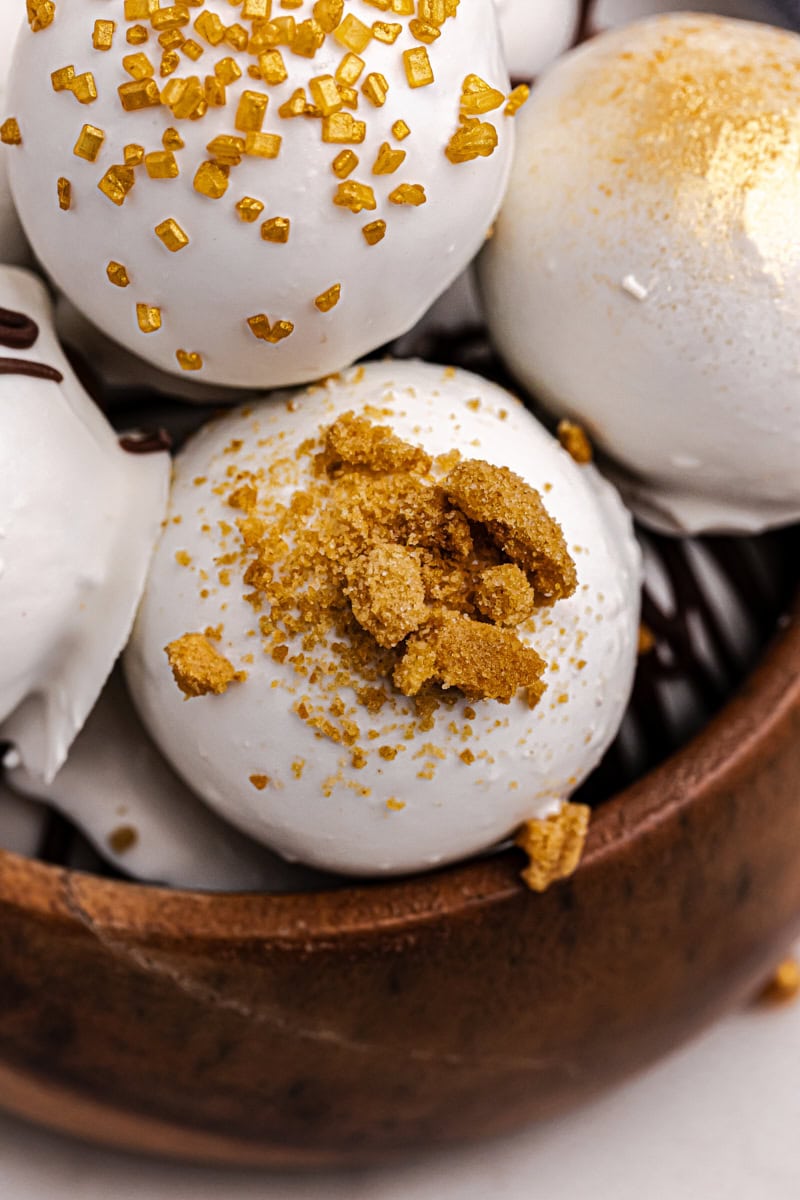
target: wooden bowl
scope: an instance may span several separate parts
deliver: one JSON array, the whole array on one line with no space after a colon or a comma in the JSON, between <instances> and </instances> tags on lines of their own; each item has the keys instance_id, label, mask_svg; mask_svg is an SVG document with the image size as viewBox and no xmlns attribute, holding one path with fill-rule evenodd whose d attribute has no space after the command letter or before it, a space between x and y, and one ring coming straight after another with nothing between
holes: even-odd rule
<instances>
[{"instance_id":1,"label":"wooden bowl","mask_svg":"<svg viewBox=\"0 0 800 1200\"><path fill-rule=\"evenodd\" d=\"M514 850L418 879L308 895L214 896L158 890L103 880L0 854L0 1103L12 1112L95 1141L198 1160L297 1166L382 1160L412 1147L446 1144L507 1131L544 1114L574 1104L676 1046L750 993L769 972L800 925L800 602L791 620L745 687L706 731L672 759L597 811L584 861L573 880L535 897L518 880L521 858Z\"/></svg>"}]
</instances>

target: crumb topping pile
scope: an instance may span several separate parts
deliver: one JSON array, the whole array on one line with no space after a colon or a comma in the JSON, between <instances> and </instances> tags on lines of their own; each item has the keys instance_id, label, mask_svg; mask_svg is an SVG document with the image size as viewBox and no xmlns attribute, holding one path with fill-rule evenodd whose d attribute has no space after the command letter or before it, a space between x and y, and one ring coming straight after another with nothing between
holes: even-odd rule
<instances>
[{"instance_id":1,"label":"crumb topping pile","mask_svg":"<svg viewBox=\"0 0 800 1200\"><path fill-rule=\"evenodd\" d=\"M228 468L229 482L215 488L231 508L231 523L222 532L235 549L217 558L222 580L240 579L264 650L278 663L289 663L299 680L312 684L317 701L306 695L294 703L296 713L323 736L354 746L361 732L341 698L344 688L353 688L365 713L375 716L398 695L415 699L418 713L430 715L450 697L508 702L524 688L532 707L543 694L545 662L521 636L536 610L574 594L577 574L560 528L548 513L538 492L510 470L478 460L462 460L456 451L436 459L371 418L347 413L299 448L294 460L280 460L260 469ZM221 692L242 675L211 645L221 630L180 636L165 649L177 683L187 697ZM289 478L301 484L293 492L279 486ZM228 447L234 456L242 443Z\"/></svg>"},{"instance_id":2,"label":"crumb topping pile","mask_svg":"<svg viewBox=\"0 0 800 1200\"><path fill-rule=\"evenodd\" d=\"M51 74L51 86L67 103L89 109L102 97L91 62L98 54L119 56L119 78L115 103L125 115L159 109L166 121L160 145L112 144L107 130L89 120L81 128L73 149L76 177L53 179L53 204L67 213L87 181L87 166L103 161L88 179L114 206L122 207L135 187L163 188L166 212L174 182L189 176L195 193L219 206L221 220L257 225L262 241L278 247L291 240L293 217L269 210L269 192L290 122L315 121L321 142L331 147L330 203L339 209L368 216L361 229L366 246L376 246L386 235L395 206L418 208L427 203L426 179L403 177L407 150L417 132L401 116L392 124L391 137L363 162L358 149L366 140L371 113L384 107L392 84L374 66L374 47L397 46L400 87L436 90L436 76L428 50L459 16L459 0L365 0L377 18L366 24L341 0L230 0L230 23L202 0L168 4L161 0L119 0L120 20L92 19L88 3L85 54L80 61L60 64ZM498 127L488 116L498 112L512 118L529 96L528 87L520 86L507 95L472 71L464 75L455 128L440 152L456 165L492 156L498 144ZM223 109L229 113L229 131L211 136L200 159L188 151L180 130L184 122L198 122ZM254 338L275 346L295 333L295 322L264 312L241 315ZM172 214L147 233L172 253L191 254L196 242L191 228ZM137 326L145 336L168 328L168 314L144 295L134 299ZM58 22L58 4L50 0L27 0L28 25L35 34ZM319 295L308 297L309 321L331 311L340 301L343 283L334 279ZM263 194L244 194L236 186L236 169L247 160L262 163ZM113 260L107 264L108 283L117 288L136 287L135 263ZM179 368L193 373L204 368L203 346L175 349ZM341 57L332 75L314 69L315 55L332 41ZM0 140L13 146L23 143L24 130L15 116L0 125Z\"/></svg>"}]
</instances>

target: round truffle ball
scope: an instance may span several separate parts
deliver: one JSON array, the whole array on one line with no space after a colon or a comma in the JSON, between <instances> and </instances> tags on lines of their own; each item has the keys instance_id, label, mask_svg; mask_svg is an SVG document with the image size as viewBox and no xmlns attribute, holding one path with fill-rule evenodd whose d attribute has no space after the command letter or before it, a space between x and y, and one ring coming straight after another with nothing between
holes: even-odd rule
<instances>
[{"instance_id":1,"label":"round truffle ball","mask_svg":"<svg viewBox=\"0 0 800 1200\"><path fill-rule=\"evenodd\" d=\"M10 157L16 203L37 255L60 288L93 323L123 346L165 371L216 384L258 388L304 382L331 373L407 331L476 254L496 214L506 185L513 147L513 103L507 114L508 77L490 4L467 5L423 30L415 16L385 12L364 0L323 0L296 13L273 10L273 18L248 17L221 0L156 9L149 16L125 19L116 0L79 0L57 6L53 22L37 32L25 31L16 50L9 103L19 120L23 140Z\"/></svg>"},{"instance_id":2,"label":"round truffle ball","mask_svg":"<svg viewBox=\"0 0 800 1200\"><path fill-rule=\"evenodd\" d=\"M54 336L52 307L44 286L35 276L20 268L0 267L0 634L0 742L12 742L31 776L50 781L64 762L70 745L85 721L127 639L165 511L171 461L167 453L127 453L101 412L83 390ZM133 450L147 448L136 439Z\"/></svg>"},{"instance_id":3,"label":"round truffle ball","mask_svg":"<svg viewBox=\"0 0 800 1200\"><path fill-rule=\"evenodd\" d=\"M796 368L800 326L800 173L800 37L774 28L699 15L673 15L653 19L601 36L560 61L536 90L518 129L519 149L505 206L479 267L488 318L499 350L516 376L555 412L577 418L622 471L617 479L641 520L665 531L753 532L794 521L800 514L800 376Z\"/></svg>"},{"instance_id":4,"label":"round truffle ball","mask_svg":"<svg viewBox=\"0 0 800 1200\"><path fill-rule=\"evenodd\" d=\"M539 74L574 43L578 30L581 7L580 0L549 0L545 3L538 3L533 0L495 0L500 22L506 59L511 76L515 79L531 79Z\"/></svg>"},{"instance_id":5,"label":"round truffle ball","mask_svg":"<svg viewBox=\"0 0 800 1200\"><path fill-rule=\"evenodd\" d=\"M132 695L150 732L179 773L217 812L288 858L342 873L374 875L422 870L489 848L527 820L554 814L599 760L618 729L629 695L636 656L640 559L627 514L612 488L589 466L579 466L510 393L469 373L415 362L372 363L319 386L238 410L198 432L178 457L171 508L125 661Z\"/></svg>"}]
</instances>

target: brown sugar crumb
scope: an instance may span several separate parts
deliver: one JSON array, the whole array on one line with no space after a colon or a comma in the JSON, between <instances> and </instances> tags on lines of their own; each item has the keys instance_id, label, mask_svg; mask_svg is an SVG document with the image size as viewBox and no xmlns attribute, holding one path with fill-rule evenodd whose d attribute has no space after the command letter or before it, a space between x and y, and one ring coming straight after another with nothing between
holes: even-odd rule
<instances>
[{"instance_id":1,"label":"brown sugar crumb","mask_svg":"<svg viewBox=\"0 0 800 1200\"><path fill-rule=\"evenodd\" d=\"M483 524L492 538L511 560L531 574L538 603L551 603L574 594L577 584L576 567L567 549L560 526L547 512L538 492L508 468L494 466L480 460L468 460L458 465L444 480L443 486L449 498L469 520Z\"/></svg>"},{"instance_id":2,"label":"brown sugar crumb","mask_svg":"<svg viewBox=\"0 0 800 1200\"><path fill-rule=\"evenodd\" d=\"M138 831L133 826L120 826L110 833L107 840L109 847L114 854L120 856L131 850L138 843L139 837Z\"/></svg>"},{"instance_id":3,"label":"brown sugar crumb","mask_svg":"<svg viewBox=\"0 0 800 1200\"><path fill-rule=\"evenodd\" d=\"M328 430L326 440L326 456L328 464L338 463L349 466L363 466L375 471L390 471L403 470L423 473L429 470L432 463L431 457L425 451L402 440L387 426L374 424L369 420L349 412L341 416Z\"/></svg>"},{"instance_id":4,"label":"brown sugar crumb","mask_svg":"<svg viewBox=\"0 0 800 1200\"><path fill-rule=\"evenodd\" d=\"M547 890L553 883L570 877L577 868L583 853L589 826L591 810L588 806L565 802L559 812L543 820L536 819L526 822L516 835L515 842L530 858L529 866L521 873L521 877L532 891L541 893Z\"/></svg>"},{"instance_id":5,"label":"brown sugar crumb","mask_svg":"<svg viewBox=\"0 0 800 1200\"><path fill-rule=\"evenodd\" d=\"M204 635L196 633L187 633L164 648L177 685L187 698L199 697L211 693L221 695L239 676L233 665L213 647Z\"/></svg>"},{"instance_id":6,"label":"brown sugar crumb","mask_svg":"<svg viewBox=\"0 0 800 1200\"><path fill-rule=\"evenodd\" d=\"M778 1005L795 1001L800 995L800 964L795 959L787 958L777 968L773 976L762 990L759 997L761 1003L771 1005Z\"/></svg>"},{"instance_id":7,"label":"brown sugar crumb","mask_svg":"<svg viewBox=\"0 0 800 1200\"><path fill-rule=\"evenodd\" d=\"M505 564L488 568L482 573L475 595L475 604L481 614L497 625L508 626L516 626L528 619L535 611L535 596L526 576L520 568L512 564Z\"/></svg>"},{"instance_id":8,"label":"brown sugar crumb","mask_svg":"<svg viewBox=\"0 0 800 1200\"><path fill-rule=\"evenodd\" d=\"M470 698L510 701L520 688L534 686L546 668L544 660L531 648L526 646L515 633L456 614L446 614L439 625L409 639L406 654L394 672L395 685L406 695L415 695L425 683L434 680L446 689L457 688Z\"/></svg>"},{"instance_id":9,"label":"brown sugar crumb","mask_svg":"<svg viewBox=\"0 0 800 1200\"><path fill-rule=\"evenodd\" d=\"M268 775L258 774L249 775L249 781L254 788L259 791L262 791L266 789L270 781Z\"/></svg>"},{"instance_id":10,"label":"brown sugar crumb","mask_svg":"<svg viewBox=\"0 0 800 1200\"><path fill-rule=\"evenodd\" d=\"M372 635L380 647L392 648L423 624L428 614L428 610L419 562L412 551L400 545L379 544L353 561L347 569L347 592L356 621Z\"/></svg>"},{"instance_id":11,"label":"brown sugar crumb","mask_svg":"<svg viewBox=\"0 0 800 1200\"><path fill-rule=\"evenodd\" d=\"M585 431L579 424L564 419L559 422L557 429L557 436L561 445L570 455L578 465L589 465L593 460L593 447Z\"/></svg>"}]
</instances>

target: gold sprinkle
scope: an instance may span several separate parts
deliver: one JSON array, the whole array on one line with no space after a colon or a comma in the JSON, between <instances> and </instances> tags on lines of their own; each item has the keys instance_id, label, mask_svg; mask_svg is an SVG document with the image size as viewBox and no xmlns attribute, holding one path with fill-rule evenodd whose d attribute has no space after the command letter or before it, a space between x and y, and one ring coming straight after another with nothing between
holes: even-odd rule
<instances>
[{"instance_id":1,"label":"gold sprinkle","mask_svg":"<svg viewBox=\"0 0 800 1200\"><path fill-rule=\"evenodd\" d=\"M128 112L141 110L150 107L158 107L162 103L158 85L154 79L148 78L119 85L118 92L123 109Z\"/></svg>"},{"instance_id":2,"label":"gold sprinkle","mask_svg":"<svg viewBox=\"0 0 800 1200\"><path fill-rule=\"evenodd\" d=\"M476 119L466 119L450 140L445 151L447 157L453 164L459 164L474 160L479 157L489 157L498 145L498 135L495 127L490 122L481 122Z\"/></svg>"},{"instance_id":3,"label":"gold sprinkle","mask_svg":"<svg viewBox=\"0 0 800 1200\"><path fill-rule=\"evenodd\" d=\"M96 161L105 139L105 133L100 128L85 123L73 149L73 154L90 162Z\"/></svg>"},{"instance_id":4,"label":"gold sprinkle","mask_svg":"<svg viewBox=\"0 0 800 1200\"><path fill-rule=\"evenodd\" d=\"M245 90L240 97L235 118L235 127L238 131L246 133L256 133L261 131L266 114L269 98L266 94Z\"/></svg>"},{"instance_id":5,"label":"gold sprinkle","mask_svg":"<svg viewBox=\"0 0 800 1200\"><path fill-rule=\"evenodd\" d=\"M137 319L139 327L142 333L147 334L151 334L161 329L162 321L161 310L157 307L144 304L137 304L136 309Z\"/></svg>"},{"instance_id":6,"label":"gold sprinkle","mask_svg":"<svg viewBox=\"0 0 800 1200\"><path fill-rule=\"evenodd\" d=\"M179 349L176 353L176 358L182 370L189 372L201 370L204 364L201 354L194 352L189 352Z\"/></svg>"},{"instance_id":7,"label":"gold sprinkle","mask_svg":"<svg viewBox=\"0 0 800 1200\"><path fill-rule=\"evenodd\" d=\"M107 20L97 19L94 24L92 43L95 50L102 51L109 51L112 47L114 34L116 27L116 23L112 20Z\"/></svg>"},{"instance_id":8,"label":"gold sprinkle","mask_svg":"<svg viewBox=\"0 0 800 1200\"><path fill-rule=\"evenodd\" d=\"M135 167L140 165L144 162L145 156L144 146L132 143L125 146L123 151L124 165L131 167Z\"/></svg>"},{"instance_id":9,"label":"gold sprinkle","mask_svg":"<svg viewBox=\"0 0 800 1200\"><path fill-rule=\"evenodd\" d=\"M314 304L320 312L326 313L333 309L340 301L342 286L337 283L315 298Z\"/></svg>"},{"instance_id":10,"label":"gold sprinkle","mask_svg":"<svg viewBox=\"0 0 800 1200\"><path fill-rule=\"evenodd\" d=\"M410 128L404 120L398 120L393 124L392 129L393 136L399 141L405 140L410 134Z\"/></svg>"},{"instance_id":11,"label":"gold sprinkle","mask_svg":"<svg viewBox=\"0 0 800 1200\"><path fill-rule=\"evenodd\" d=\"M153 65L145 53L141 52L123 57L122 62L123 69L136 80L143 80L151 77L155 74Z\"/></svg>"},{"instance_id":12,"label":"gold sprinkle","mask_svg":"<svg viewBox=\"0 0 800 1200\"><path fill-rule=\"evenodd\" d=\"M373 246L382 241L385 236L387 228L385 220L376 220L365 225L361 231L368 245Z\"/></svg>"},{"instance_id":13,"label":"gold sprinkle","mask_svg":"<svg viewBox=\"0 0 800 1200\"><path fill-rule=\"evenodd\" d=\"M27 0L27 16L30 28L33 33L40 32L49 26L54 20L56 9L55 3L51 0Z\"/></svg>"},{"instance_id":14,"label":"gold sprinkle","mask_svg":"<svg viewBox=\"0 0 800 1200\"><path fill-rule=\"evenodd\" d=\"M179 174L179 166L174 154L169 150L151 152L145 155L144 163L148 176L153 179L170 179L177 178Z\"/></svg>"},{"instance_id":15,"label":"gold sprinkle","mask_svg":"<svg viewBox=\"0 0 800 1200\"><path fill-rule=\"evenodd\" d=\"M405 205L417 207L427 202L425 191L423 186L418 184L409 184L405 183L400 185L391 192L388 198L390 202L396 205Z\"/></svg>"},{"instance_id":16,"label":"gold sprinkle","mask_svg":"<svg viewBox=\"0 0 800 1200\"><path fill-rule=\"evenodd\" d=\"M393 174L402 164L406 157L406 153L404 150L394 149L388 143L384 142L379 149L378 155L372 168L373 175L386 175Z\"/></svg>"},{"instance_id":17,"label":"gold sprinkle","mask_svg":"<svg viewBox=\"0 0 800 1200\"><path fill-rule=\"evenodd\" d=\"M353 53L348 53L343 57L336 70L335 75L336 81L341 84L347 86L353 86L357 82L366 66L364 59Z\"/></svg>"},{"instance_id":18,"label":"gold sprinkle","mask_svg":"<svg viewBox=\"0 0 800 1200\"><path fill-rule=\"evenodd\" d=\"M252 197L246 196L239 201L236 206L236 210L241 220L247 223L252 223L256 221L264 210L265 206L261 201Z\"/></svg>"},{"instance_id":19,"label":"gold sprinkle","mask_svg":"<svg viewBox=\"0 0 800 1200\"><path fill-rule=\"evenodd\" d=\"M57 182L57 191L59 207L62 211L67 211L71 208L72 198L72 186L69 180L61 176Z\"/></svg>"},{"instance_id":20,"label":"gold sprinkle","mask_svg":"<svg viewBox=\"0 0 800 1200\"><path fill-rule=\"evenodd\" d=\"M358 157L352 150L344 150L333 160L332 167L333 172L338 178L343 179L347 178L358 165L359 161Z\"/></svg>"},{"instance_id":21,"label":"gold sprinkle","mask_svg":"<svg viewBox=\"0 0 800 1200\"><path fill-rule=\"evenodd\" d=\"M261 236L263 240L275 244L284 244L288 242L290 234L291 223L288 218L280 217L275 217L269 219L262 224L261 229Z\"/></svg>"},{"instance_id":22,"label":"gold sprinkle","mask_svg":"<svg viewBox=\"0 0 800 1200\"><path fill-rule=\"evenodd\" d=\"M366 78L362 86L361 91L372 104L376 107L382 107L385 103L389 90L389 86L385 76L376 72L371 72Z\"/></svg>"},{"instance_id":23,"label":"gold sprinkle","mask_svg":"<svg viewBox=\"0 0 800 1200\"><path fill-rule=\"evenodd\" d=\"M188 236L178 223L172 218L168 218L155 227L155 234L170 252L178 252L187 246L190 240Z\"/></svg>"},{"instance_id":24,"label":"gold sprinkle","mask_svg":"<svg viewBox=\"0 0 800 1200\"><path fill-rule=\"evenodd\" d=\"M255 132L246 134L245 143L245 152L247 156L273 159L278 156L282 143L282 136L272 133Z\"/></svg>"},{"instance_id":25,"label":"gold sprinkle","mask_svg":"<svg viewBox=\"0 0 800 1200\"><path fill-rule=\"evenodd\" d=\"M461 112L468 116L480 116L496 109L504 104L506 98L503 93L493 88L477 75L471 74L464 79L460 104Z\"/></svg>"},{"instance_id":26,"label":"gold sprinkle","mask_svg":"<svg viewBox=\"0 0 800 1200\"><path fill-rule=\"evenodd\" d=\"M122 206L127 196L135 184L135 175L133 169L122 164L118 164L109 168L98 184L99 190L117 206Z\"/></svg>"},{"instance_id":27,"label":"gold sprinkle","mask_svg":"<svg viewBox=\"0 0 800 1200\"><path fill-rule=\"evenodd\" d=\"M511 91L506 104L505 112L509 117L513 117L527 102L530 97L530 87L525 84L520 84Z\"/></svg>"},{"instance_id":28,"label":"gold sprinkle","mask_svg":"<svg viewBox=\"0 0 800 1200\"><path fill-rule=\"evenodd\" d=\"M377 205L374 191L370 186L353 180L347 180L339 184L333 201L336 206L347 208L356 215L365 209L371 211L376 209Z\"/></svg>"},{"instance_id":29,"label":"gold sprinkle","mask_svg":"<svg viewBox=\"0 0 800 1200\"><path fill-rule=\"evenodd\" d=\"M434 75L427 52L423 45L403 52L403 59L406 76L409 86L414 89L432 84L434 80Z\"/></svg>"},{"instance_id":30,"label":"gold sprinkle","mask_svg":"<svg viewBox=\"0 0 800 1200\"><path fill-rule=\"evenodd\" d=\"M193 185L196 191L210 199L215 200L220 199L227 190L229 181L227 169L207 160L199 166L194 178Z\"/></svg>"},{"instance_id":31,"label":"gold sprinkle","mask_svg":"<svg viewBox=\"0 0 800 1200\"><path fill-rule=\"evenodd\" d=\"M265 790L269 784L270 781L268 775L258 774L249 775L249 781L256 790L261 791Z\"/></svg>"},{"instance_id":32,"label":"gold sprinkle","mask_svg":"<svg viewBox=\"0 0 800 1200\"><path fill-rule=\"evenodd\" d=\"M247 322L254 336L258 339L272 344L276 344L293 334L294 326L292 322L284 320L280 320L270 324L267 314L259 314L249 318Z\"/></svg>"},{"instance_id":33,"label":"gold sprinkle","mask_svg":"<svg viewBox=\"0 0 800 1200\"><path fill-rule=\"evenodd\" d=\"M162 137L162 144L165 149L173 151L184 148L185 144L183 139L179 132L174 128L170 127L164 133Z\"/></svg>"},{"instance_id":34,"label":"gold sprinkle","mask_svg":"<svg viewBox=\"0 0 800 1200\"><path fill-rule=\"evenodd\" d=\"M106 270L107 275L111 283L120 288L124 288L130 286L130 279L125 266L113 260L108 263Z\"/></svg>"}]
</instances>

